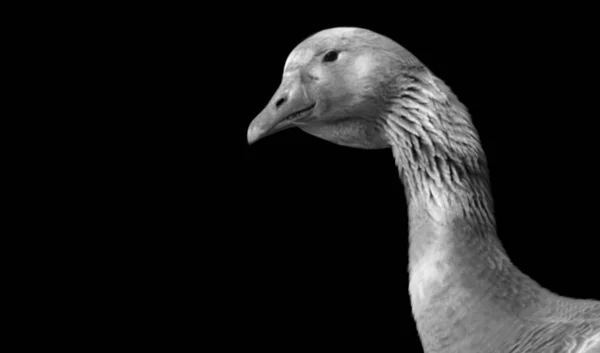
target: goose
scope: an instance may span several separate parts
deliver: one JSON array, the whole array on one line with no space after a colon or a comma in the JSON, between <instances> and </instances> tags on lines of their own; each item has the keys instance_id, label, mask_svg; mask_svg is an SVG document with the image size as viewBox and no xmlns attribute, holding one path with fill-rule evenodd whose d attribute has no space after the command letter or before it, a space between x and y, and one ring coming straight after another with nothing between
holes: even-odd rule
<instances>
[{"instance_id":1,"label":"goose","mask_svg":"<svg viewBox=\"0 0 600 353\"><path fill-rule=\"evenodd\" d=\"M485 155L469 113L449 87L408 51L390 38L363 28L340 27L323 30L307 38L293 49L285 63L281 85L264 109L251 122L247 131L247 141L251 144L269 135L294 127L325 140L344 146L367 149L391 148L407 200L409 217L409 291L412 313L424 352L499 353L551 352L600 353L600 301L561 297L544 288L517 268L510 260L497 235Z\"/></svg>"}]
</instances>

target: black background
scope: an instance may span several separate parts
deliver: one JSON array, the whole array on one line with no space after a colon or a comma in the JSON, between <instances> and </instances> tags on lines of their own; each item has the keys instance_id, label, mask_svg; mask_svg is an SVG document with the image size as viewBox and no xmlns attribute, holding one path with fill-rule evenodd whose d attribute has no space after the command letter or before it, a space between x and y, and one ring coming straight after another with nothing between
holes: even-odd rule
<instances>
[{"instance_id":1,"label":"black background","mask_svg":"<svg viewBox=\"0 0 600 353\"><path fill-rule=\"evenodd\" d=\"M390 150L367 151L338 146L296 130L287 130L247 146L246 129L277 89L287 55L303 39L325 28L354 25L385 34L409 50L451 87L472 115L489 162L499 236L514 263L543 286L561 295L583 298L600 298L594 285L597 269L596 222L599 194L597 186L597 69L591 57L595 44L583 11L476 8L449 11L433 7L360 10L351 17L338 12L325 14L317 4L294 7L236 7L219 13L209 9L155 9L128 14L127 28L110 47L119 46L124 57L109 55L123 73L111 97L126 103L108 122L117 141L105 180L118 191L113 213L127 224L124 256L134 259L131 275L121 275L129 286L145 288L132 301L158 304L147 315L150 323L165 315L184 335L205 320L225 348L233 344L266 351L345 351L418 351L420 346L408 296L408 228L404 192Z\"/></svg>"}]
</instances>

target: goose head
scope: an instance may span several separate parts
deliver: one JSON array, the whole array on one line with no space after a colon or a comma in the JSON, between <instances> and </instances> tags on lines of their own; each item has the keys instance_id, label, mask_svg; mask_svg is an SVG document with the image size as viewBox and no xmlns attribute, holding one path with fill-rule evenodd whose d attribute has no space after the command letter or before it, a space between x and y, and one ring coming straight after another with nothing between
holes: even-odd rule
<instances>
[{"instance_id":1,"label":"goose head","mask_svg":"<svg viewBox=\"0 0 600 353\"><path fill-rule=\"evenodd\" d=\"M412 67L420 65L416 58L398 44L386 37L361 28L332 28L317 33L303 41L289 55L285 63L282 81L274 96L263 110L251 123L248 129L247 137L250 144L264 137L289 128L297 127L308 133L331 142L346 146L371 149L389 147L381 126L380 117L385 111L394 86L394 80L404 67Z\"/></svg>"}]
</instances>

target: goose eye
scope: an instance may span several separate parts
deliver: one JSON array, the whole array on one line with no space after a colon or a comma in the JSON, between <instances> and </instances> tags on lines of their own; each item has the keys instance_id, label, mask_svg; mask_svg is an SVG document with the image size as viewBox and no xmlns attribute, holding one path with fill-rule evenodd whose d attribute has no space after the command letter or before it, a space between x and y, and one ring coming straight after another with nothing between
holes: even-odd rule
<instances>
[{"instance_id":1,"label":"goose eye","mask_svg":"<svg viewBox=\"0 0 600 353\"><path fill-rule=\"evenodd\" d=\"M326 53L324 57L323 58L323 62L331 62L335 61L338 57L338 52L336 51L331 51L327 53Z\"/></svg>"}]
</instances>

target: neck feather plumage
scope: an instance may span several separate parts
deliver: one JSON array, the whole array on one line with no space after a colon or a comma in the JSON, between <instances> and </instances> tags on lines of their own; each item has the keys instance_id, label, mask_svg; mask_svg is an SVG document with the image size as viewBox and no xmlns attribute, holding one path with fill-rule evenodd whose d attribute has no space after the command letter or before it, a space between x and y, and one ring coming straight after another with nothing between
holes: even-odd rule
<instances>
[{"instance_id":1,"label":"neck feather plumage","mask_svg":"<svg viewBox=\"0 0 600 353\"><path fill-rule=\"evenodd\" d=\"M428 223L445 231L458 231L457 227L467 227L471 228L469 233L486 241L496 241L493 207L485 156L480 144L478 135L465 108L442 82L430 74L426 74L402 76L401 90L394 99L390 110L384 119L384 129L391 144L401 178L404 183L409 206L410 216L411 242L412 248L421 246L415 240L427 230L421 229ZM411 251L411 263L420 259L423 255L421 251Z\"/></svg>"},{"instance_id":2,"label":"neck feather plumage","mask_svg":"<svg viewBox=\"0 0 600 353\"><path fill-rule=\"evenodd\" d=\"M474 312L475 305L491 301L503 312L518 312L536 300L537 290L522 290L522 287L537 288L534 283L519 272L511 263L497 237L485 157L476 131L466 109L443 82L427 72L402 75L398 87L380 123L391 145L408 200L410 231L409 267L410 277L410 293L413 312L421 333L431 330L445 330L434 322L436 317L444 317L444 323L454 324ZM498 290L499 286L508 289L508 293Z\"/></svg>"}]
</instances>

